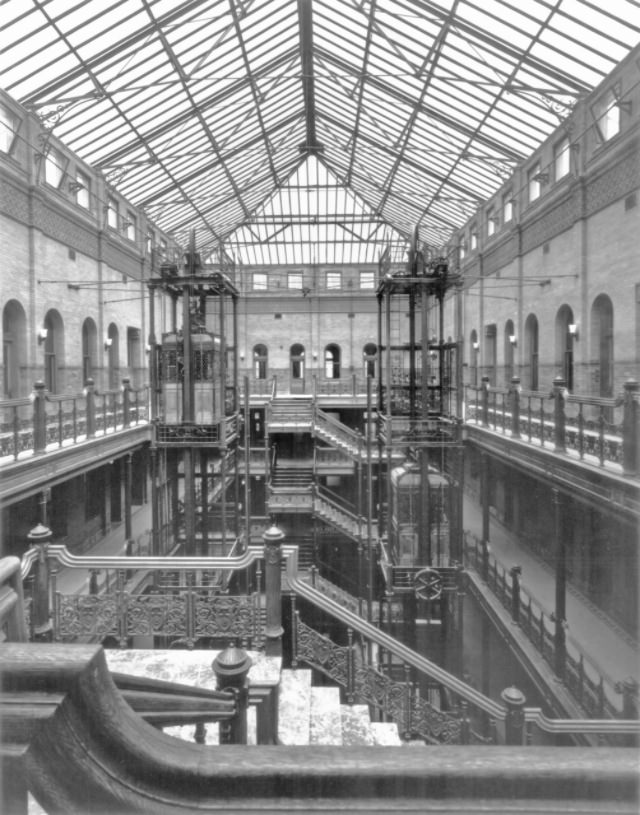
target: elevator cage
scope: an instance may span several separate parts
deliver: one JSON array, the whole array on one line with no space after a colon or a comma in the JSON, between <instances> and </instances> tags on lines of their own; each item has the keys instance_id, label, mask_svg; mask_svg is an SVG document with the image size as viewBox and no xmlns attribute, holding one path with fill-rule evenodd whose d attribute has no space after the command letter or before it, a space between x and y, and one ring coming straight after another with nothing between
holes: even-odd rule
<instances>
[{"instance_id":1,"label":"elevator cage","mask_svg":"<svg viewBox=\"0 0 640 815\"><path fill-rule=\"evenodd\" d=\"M414 461L408 460L391 471L390 479L391 493L391 509L390 542L395 564L408 567L417 566L446 566L450 564L451 550L451 520L453 513L454 492L447 476L430 467L426 474L427 483L423 486L420 465Z\"/></svg>"},{"instance_id":2,"label":"elevator cage","mask_svg":"<svg viewBox=\"0 0 640 815\"><path fill-rule=\"evenodd\" d=\"M196 424L209 425L214 423L224 416L224 406L220 376L220 368L221 364L220 351L221 342L219 337L206 331L190 335L190 361L191 383L193 390L193 420ZM184 396L185 378L184 338L181 331L163 334L159 354L158 375L161 397L159 408L159 419L161 424L181 424L187 420L184 414L185 400Z\"/></svg>"}]
</instances>

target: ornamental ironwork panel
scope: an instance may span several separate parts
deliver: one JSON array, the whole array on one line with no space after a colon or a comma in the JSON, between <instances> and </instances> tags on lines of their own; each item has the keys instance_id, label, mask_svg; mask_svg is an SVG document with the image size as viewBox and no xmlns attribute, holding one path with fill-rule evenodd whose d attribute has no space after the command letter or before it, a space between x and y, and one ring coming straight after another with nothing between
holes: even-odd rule
<instances>
[{"instance_id":1,"label":"ornamental ironwork panel","mask_svg":"<svg viewBox=\"0 0 640 815\"><path fill-rule=\"evenodd\" d=\"M119 635L119 614L118 601L115 596L74 596L56 595L56 640L68 641L81 637L97 637L102 638L108 635Z\"/></svg>"},{"instance_id":2,"label":"ornamental ironwork panel","mask_svg":"<svg viewBox=\"0 0 640 815\"><path fill-rule=\"evenodd\" d=\"M364 664L356 666L355 679L356 697L363 702L381 709L398 724L400 732L406 731L409 718L407 714L411 696L410 691L410 686L406 683L396 681L372 667Z\"/></svg>"},{"instance_id":3,"label":"ornamental ironwork panel","mask_svg":"<svg viewBox=\"0 0 640 815\"><path fill-rule=\"evenodd\" d=\"M188 616L188 600L186 595L157 594L134 596L122 595L123 605L126 612L126 636L138 635L149 636L155 635L174 636L185 636L188 630L187 626Z\"/></svg>"},{"instance_id":4,"label":"ornamental ironwork panel","mask_svg":"<svg viewBox=\"0 0 640 815\"><path fill-rule=\"evenodd\" d=\"M413 698L411 722L411 729L413 733L427 739L434 739L443 744L459 744L461 740L461 724L460 719L435 707L428 701L419 697Z\"/></svg>"},{"instance_id":5,"label":"ornamental ironwork panel","mask_svg":"<svg viewBox=\"0 0 640 815\"><path fill-rule=\"evenodd\" d=\"M250 597L238 596L219 596L209 599L197 597L194 603L194 637L213 637L250 638L255 635L257 628L256 609Z\"/></svg>"},{"instance_id":6,"label":"ornamental ironwork panel","mask_svg":"<svg viewBox=\"0 0 640 815\"><path fill-rule=\"evenodd\" d=\"M349 648L335 645L330 639L320 634L300 621L297 621L297 658L322 671L332 679L345 687L348 687L348 670Z\"/></svg>"}]
</instances>

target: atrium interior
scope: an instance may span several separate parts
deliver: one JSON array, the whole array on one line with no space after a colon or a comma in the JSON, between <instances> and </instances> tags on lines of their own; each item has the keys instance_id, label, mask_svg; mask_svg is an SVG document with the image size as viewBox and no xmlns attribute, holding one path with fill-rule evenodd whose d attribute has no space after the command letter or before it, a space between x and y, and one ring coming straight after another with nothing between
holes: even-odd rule
<instances>
[{"instance_id":1,"label":"atrium interior","mask_svg":"<svg viewBox=\"0 0 640 815\"><path fill-rule=\"evenodd\" d=\"M525 0L183 0L84 0L9 0L4 27L0 98L2 381L0 444L1 811L26 814L293 811L441 812L638 811L640 418L640 8L635 0Z\"/></svg>"}]
</instances>

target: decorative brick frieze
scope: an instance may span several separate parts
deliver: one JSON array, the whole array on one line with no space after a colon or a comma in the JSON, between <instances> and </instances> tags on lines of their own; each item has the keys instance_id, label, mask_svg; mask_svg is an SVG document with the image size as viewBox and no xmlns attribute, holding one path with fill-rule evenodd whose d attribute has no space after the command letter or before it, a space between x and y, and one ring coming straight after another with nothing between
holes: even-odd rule
<instances>
[{"instance_id":1,"label":"decorative brick frieze","mask_svg":"<svg viewBox=\"0 0 640 815\"><path fill-rule=\"evenodd\" d=\"M0 212L24 224L29 224L29 200L28 193L23 185L19 186L10 179L3 175L0 185Z\"/></svg>"},{"instance_id":2,"label":"decorative brick frieze","mask_svg":"<svg viewBox=\"0 0 640 815\"><path fill-rule=\"evenodd\" d=\"M632 149L613 165L607 167L604 171L588 182L586 194L586 209L589 216L609 205L617 200L622 199L638 187L638 141L632 144Z\"/></svg>"},{"instance_id":3,"label":"decorative brick frieze","mask_svg":"<svg viewBox=\"0 0 640 815\"><path fill-rule=\"evenodd\" d=\"M524 218L522 225L522 252L525 253L550 240L554 237L571 228L577 219L578 213L578 202L573 194L563 197L553 204L549 201L541 210L539 216L528 222Z\"/></svg>"}]
</instances>

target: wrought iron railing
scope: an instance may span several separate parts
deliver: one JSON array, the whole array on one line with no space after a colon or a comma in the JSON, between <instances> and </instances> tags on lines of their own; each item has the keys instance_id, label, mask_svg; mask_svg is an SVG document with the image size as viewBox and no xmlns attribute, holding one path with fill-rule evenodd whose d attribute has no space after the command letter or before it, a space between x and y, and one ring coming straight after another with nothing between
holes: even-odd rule
<instances>
[{"instance_id":1,"label":"wrought iron railing","mask_svg":"<svg viewBox=\"0 0 640 815\"><path fill-rule=\"evenodd\" d=\"M472 567L485 579L488 586L506 610L511 614L513 622L518 624L523 633L553 669L557 669L557 658L553 614L544 608L520 582L519 573L502 565L495 556L485 552L481 540L473 533L464 531L464 549L466 564ZM564 663L564 682L572 696L591 718L614 718L622 715L620 696L623 683L616 681L585 653L571 637L566 637L567 647L563 649Z\"/></svg>"},{"instance_id":2,"label":"wrought iron railing","mask_svg":"<svg viewBox=\"0 0 640 815\"><path fill-rule=\"evenodd\" d=\"M491 387L486 380L480 387L466 386L465 421L557 452L568 455L575 454L579 460L593 461L601 466L619 465L627 475L638 475L640 463L639 428L640 404L638 400L638 383L631 381L625 383L624 394L617 398L608 398L568 393L561 379L556 379L550 393L522 390L515 377L513 386L508 389Z\"/></svg>"},{"instance_id":3,"label":"wrought iron railing","mask_svg":"<svg viewBox=\"0 0 640 815\"><path fill-rule=\"evenodd\" d=\"M15 460L24 456L48 452L82 441L149 422L148 387L136 389L130 387L128 379L124 379L122 389L115 391L97 392L90 381L81 394L59 395L47 393L42 382L35 383L33 394L27 398L0 402L0 457L10 457Z\"/></svg>"}]
</instances>

